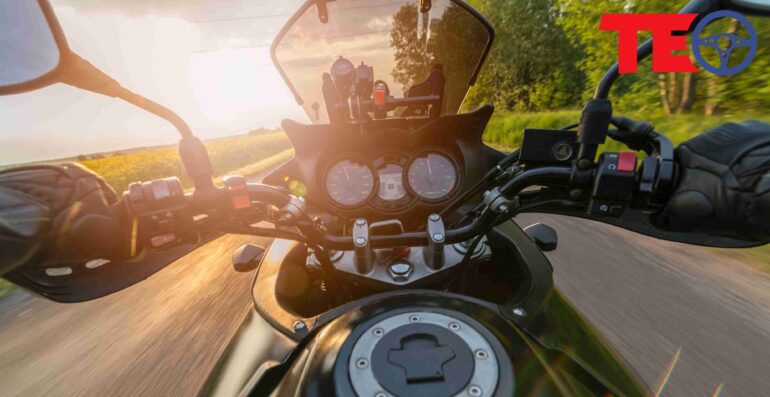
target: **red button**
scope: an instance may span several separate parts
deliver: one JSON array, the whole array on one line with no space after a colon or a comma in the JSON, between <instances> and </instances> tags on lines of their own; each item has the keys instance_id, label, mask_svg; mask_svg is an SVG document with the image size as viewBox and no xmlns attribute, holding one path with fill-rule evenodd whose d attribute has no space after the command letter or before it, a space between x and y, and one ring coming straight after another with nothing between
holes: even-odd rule
<instances>
[{"instance_id":1,"label":"red button","mask_svg":"<svg viewBox=\"0 0 770 397\"><path fill-rule=\"evenodd\" d=\"M386 103L386 93L385 89L375 89L373 93L373 97L375 106L379 107L383 107Z\"/></svg>"},{"instance_id":2,"label":"red button","mask_svg":"<svg viewBox=\"0 0 770 397\"><path fill-rule=\"evenodd\" d=\"M636 165L636 152L621 152L618 157L617 170L620 172L634 172Z\"/></svg>"}]
</instances>

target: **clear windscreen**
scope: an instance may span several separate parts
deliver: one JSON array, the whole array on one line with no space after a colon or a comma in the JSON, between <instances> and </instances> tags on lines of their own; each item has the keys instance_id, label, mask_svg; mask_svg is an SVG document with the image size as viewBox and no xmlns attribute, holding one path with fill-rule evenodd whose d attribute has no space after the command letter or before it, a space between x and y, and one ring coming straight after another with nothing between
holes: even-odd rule
<instances>
[{"instance_id":1,"label":"clear windscreen","mask_svg":"<svg viewBox=\"0 0 770 397\"><path fill-rule=\"evenodd\" d=\"M322 22L317 5L313 3L308 4L278 38L274 46L274 61L282 72L313 123L325 123L329 121L322 91L322 75L329 72L334 61L343 57L358 66L362 62L374 68L374 79L383 81L389 86L391 96L402 98L409 88L424 81L432 70L438 66L443 70L445 81L442 114L453 114L457 112L473 80L491 40L491 32L467 7L449 0L434 0L428 13L421 12L418 0L337 0L325 3L329 20Z\"/></svg>"}]
</instances>

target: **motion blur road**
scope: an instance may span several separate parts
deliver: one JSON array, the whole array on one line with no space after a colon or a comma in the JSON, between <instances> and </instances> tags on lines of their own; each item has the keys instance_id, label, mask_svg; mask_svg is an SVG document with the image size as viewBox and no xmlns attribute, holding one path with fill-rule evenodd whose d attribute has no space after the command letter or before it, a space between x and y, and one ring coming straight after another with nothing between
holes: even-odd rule
<instances>
[{"instance_id":1,"label":"motion blur road","mask_svg":"<svg viewBox=\"0 0 770 397\"><path fill-rule=\"evenodd\" d=\"M549 256L554 263L556 284L580 309L597 326L654 391L679 348L682 352L662 396L712 396L723 383L722 396L762 396L770 394L770 278L747 266L706 249L663 242L586 221L549 216L528 215L517 220L524 226L539 220L558 229L561 247ZM18 292L0 304L0 382L3 396L103 395L195 395L249 308L251 275L234 273L230 264L231 252L243 242L260 241L251 237L227 236L207 244L139 284L111 296L82 304L56 304Z\"/></svg>"}]
</instances>

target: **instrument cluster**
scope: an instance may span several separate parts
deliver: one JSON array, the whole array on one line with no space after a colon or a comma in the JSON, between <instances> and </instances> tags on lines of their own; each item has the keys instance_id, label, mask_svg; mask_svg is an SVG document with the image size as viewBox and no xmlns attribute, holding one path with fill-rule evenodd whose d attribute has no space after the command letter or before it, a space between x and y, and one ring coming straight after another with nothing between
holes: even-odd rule
<instances>
[{"instance_id":1,"label":"instrument cluster","mask_svg":"<svg viewBox=\"0 0 770 397\"><path fill-rule=\"evenodd\" d=\"M329 163L323 175L323 185L327 197L334 205L346 209L353 209L368 205L382 211L395 212L404 210L417 203L437 204L447 201L457 192L460 181L460 169L455 156L440 148L428 148L412 153L391 152L368 159L354 154L339 156Z\"/></svg>"}]
</instances>

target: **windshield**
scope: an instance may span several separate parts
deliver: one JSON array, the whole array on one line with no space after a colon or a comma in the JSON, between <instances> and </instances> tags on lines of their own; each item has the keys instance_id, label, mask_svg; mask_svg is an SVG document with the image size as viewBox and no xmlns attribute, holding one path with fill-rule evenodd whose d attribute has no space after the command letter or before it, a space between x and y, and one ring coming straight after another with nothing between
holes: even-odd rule
<instances>
[{"instance_id":1,"label":"windshield","mask_svg":"<svg viewBox=\"0 0 770 397\"><path fill-rule=\"evenodd\" d=\"M374 79L384 81L395 98L403 97L409 88L424 81L435 67L443 69L445 80L442 114L453 114L457 112L481 65L492 40L492 33L472 12L466 5L446 0L433 1L431 9L422 14L418 0L367 0L361 1L339 0L325 3L328 19L325 23L319 16L319 11L314 2L309 2L298 12L273 45L273 60L313 123L325 123L329 121L322 90L323 73L329 73L333 63L342 56L356 65L363 63L374 68Z\"/></svg>"}]
</instances>

